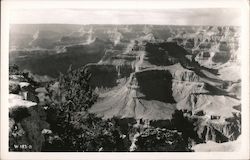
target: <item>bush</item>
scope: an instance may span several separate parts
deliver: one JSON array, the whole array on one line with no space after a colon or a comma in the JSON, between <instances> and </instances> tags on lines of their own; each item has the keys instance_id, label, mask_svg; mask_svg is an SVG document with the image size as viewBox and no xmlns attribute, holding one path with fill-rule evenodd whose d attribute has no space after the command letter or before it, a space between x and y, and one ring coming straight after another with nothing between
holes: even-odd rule
<instances>
[{"instance_id":1,"label":"bush","mask_svg":"<svg viewBox=\"0 0 250 160\"><path fill-rule=\"evenodd\" d=\"M183 116L183 112L181 110L177 110L173 113L172 117L173 117L171 121L173 127L179 131L183 133L183 137L186 143L188 144L190 138L194 140L195 142L200 143L204 141L200 139L195 130L194 122L192 121L195 121Z\"/></svg>"},{"instance_id":2,"label":"bush","mask_svg":"<svg viewBox=\"0 0 250 160\"><path fill-rule=\"evenodd\" d=\"M56 117L58 118L54 122L50 123L53 131L55 135L59 135L61 140L56 139L52 141L52 143L47 142L44 147L43 151L86 151L90 152L95 151L127 151L129 147L128 142L128 137L124 138L121 137L122 134L118 126L112 121L105 121L100 118L98 118L93 115L86 112L75 112L70 114L70 121L68 121L66 117L61 117L60 113Z\"/></svg>"},{"instance_id":3,"label":"bush","mask_svg":"<svg viewBox=\"0 0 250 160\"><path fill-rule=\"evenodd\" d=\"M190 151L187 145L182 137L182 134L179 132L171 130L156 128L148 128L140 134L140 135L137 139L136 143L135 143L137 148L136 149L135 151L165 151L163 152L170 151Z\"/></svg>"},{"instance_id":4,"label":"bush","mask_svg":"<svg viewBox=\"0 0 250 160\"><path fill-rule=\"evenodd\" d=\"M61 96L60 94L61 100L61 106L65 106L61 109L67 110L74 111L85 111L93 105L97 98L97 96L93 91L93 90L89 84L89 82L91 75L86 69L80 69L72 71L70 67L66 75L60 75L59 80L59 85ZM62 102L64 98L66 101Z\"/></svg>"},{"instance_id":5,"label":"bush","mask_svg":"<svg viewBox=\"0 0 250 160\"><path fill-rule=\"evenodd\" d=\"M50 124L51 129L55 135L48 137L42 151L111 151L120 151L127 150L128 146L124 145L125 141L128 141L128 139L121 138L121 132L116 124L112 121L104 121L100 118L95 117L93 114L88 113L88 109L93 105L96 100L97 96L94 94L92 89L89 85L89 80L91 75L85 69L81 69L73 71L70 68L67 75L60 75L59 80L60 95L61 99L59 103L50 104L49 108L47 111L47 120ZM48 142L50 138L54 139L52 142ZM54 137L59 136L59 139Z\"/></svg>"},{"instance_id":6,"label":"bush","mask_svg":"<svg viewBox=\"0 0 250 160\"><path fill-rule=\"evenodd\" d=\"M14 123L10 129L9 134L9 150L12 151L37 151L35 152L41 151L42 146L44 142L44 137L41 132L44 128L48 128L49 127L47 122L45 121L46 117L45 113L42 107L38 106L34 106L29 108L19 107L12 111L10 111L10 116L11 120L12 118L14 119ZM30 148L21 148L20 145L27 145L25 146ZM17 146L19 147L14 147Z\"/></svg>"},{"instance_id":7,"label":"bush","mask_svg":"<svg viewBox=\"0 0 250 160\"><path fill-rule=\"evenodd\" d=\"M13 120L17 123L21 121L23 119L29 116L30 116L30 114L28 108L21 106L22 107L17 107L10 109L9 113L9 117L13 119L15 119Z\"/></svg>"}]
</instances>

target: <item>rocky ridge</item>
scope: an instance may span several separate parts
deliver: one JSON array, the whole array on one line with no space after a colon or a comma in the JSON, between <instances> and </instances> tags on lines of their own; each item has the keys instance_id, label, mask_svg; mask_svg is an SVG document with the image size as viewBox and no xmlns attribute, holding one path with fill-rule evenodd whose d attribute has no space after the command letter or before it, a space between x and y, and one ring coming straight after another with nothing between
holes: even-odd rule
<instances>
[{"instance_id":1,"label":"rocky ridge","mask_svg":"<svg viewBox=\"0 0 250 160\"><path fill-rule=\"evenodd\" d=\"M98 101L89 111L96 114L104 119L108 119L113 117L141 119L145 121L154 121L163 120L170 121L175 110L182 110L187 117L195 120L196 131L199 137L205 141L225 142L229 140L235 140L240 134L240 120L241 114L237 107L240 106L239 94L235 92L235 87L240 83L230 79L224 79L222 68L227 68L227 63L239 63L234 59L227 62L215 62L217 67L210 67L201 65L202 61L197 61L197 56L182 49L183 43L179 43L174 40L167 42L158 41L151 38L153 33L149 33L141 38L136 38L129 52L116 52L112 50L105 54L104 58L97 64L100 68L108 64L114 66L112 71L115 76L110 76L113 82L118 82L105 92L101 94ZM209 31L209 33L205 32L206 36L197 46L205 45L206 39L213 37L215 31ZM226 28L220 36L222 38L217 40L221 50L222 39L226 39L225 32L229 32ZM122 68L127 71L126 75L121 73ZM94 64L87 67L91 68L96 64ZM119 79L124 79L121 84ZM229 51L233 53L234 49ZM143 38L148 36L148 39ZM95 71L92 75L95 76Z\"/></svg>"}]
</instances>

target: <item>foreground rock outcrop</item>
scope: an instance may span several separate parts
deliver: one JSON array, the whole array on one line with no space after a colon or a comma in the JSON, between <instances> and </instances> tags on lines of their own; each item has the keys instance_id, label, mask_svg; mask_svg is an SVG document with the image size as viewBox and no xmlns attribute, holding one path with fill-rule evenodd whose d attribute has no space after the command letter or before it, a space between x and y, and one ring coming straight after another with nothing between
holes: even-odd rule
<instances>
[{"instance_id":1,"label":"foreground rock outcrop","mask_svg":"<svg viewBox=\"0 0 250 160\"><path fill-rule=\"evenodd\" d=\"M49 128L49 124L46 121L46 116L44 108L38 105L39 99L35 91L36 85L27 74L18 71L18 68L14 67L10 67L10 75L9 79L10 83L9 98L9 151L41 151L44 140L44 136L42 132L44 129Z\"/></svg>"}]
</instances>

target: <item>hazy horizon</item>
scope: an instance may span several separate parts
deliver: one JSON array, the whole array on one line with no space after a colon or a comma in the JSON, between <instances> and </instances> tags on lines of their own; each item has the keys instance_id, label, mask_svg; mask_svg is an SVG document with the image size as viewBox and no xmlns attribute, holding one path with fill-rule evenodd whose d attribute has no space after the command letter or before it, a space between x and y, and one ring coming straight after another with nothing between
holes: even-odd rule
<instances>
[{"instance_id":1,"label":"hazy horizon","mask_svg":"<svg viewBox=\"0 0 250 160\"><path fill-rule=\"evenodd\" d=\"M141 26L145 25L152 26L179 26L187 27L194 26L196 27L205 26L203 27L208 26L227 26L240 27L240 25L203 25L195 24L191 25L190 23L190 25L176 24L81 24L65 23L12 23L9 25L74 25L83 26L94 25L107 26L111 25L110 26L137 26L135 25Z\"/></svg>"},{"instance_id":2,"label":"hazy horizon","mask_svg":"<svg viewBox=\"0 0 250 160\"><path fill-rule=\"evenodd\" d=\"M23 10L12 10L10 17L10 23L13 24L70 24L87 25L91 24L100 25L142 25L146 24L151 25L177 25L186 26L190 25L201 26L205 26L209 25L216 26L240 26L240 10L235 9L211 8L201 9L178 9L156 10L114 10L92 9L41 9L33 10L29 9Z\"/></svg>"}]
</instances>

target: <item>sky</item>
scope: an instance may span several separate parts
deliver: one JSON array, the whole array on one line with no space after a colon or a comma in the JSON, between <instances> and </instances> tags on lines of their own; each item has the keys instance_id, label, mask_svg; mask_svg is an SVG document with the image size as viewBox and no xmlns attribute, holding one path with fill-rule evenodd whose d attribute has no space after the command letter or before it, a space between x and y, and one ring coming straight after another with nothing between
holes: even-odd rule
<instances>
[{"instance_id":1,"label":"sky","mask_svg":"<svg viewBox=\"0 0 250 160\"><path fill-rule=\"evenodd\" d=\"M15 24L41 24L45 23L68 24L148 24L171 25L240 25L240 9L212 8L197 8L195 9L180 9L150 10L124 10L84 9L32 9L12 10L10 13L10 23Z\"/></svg>"}]
</instances>

